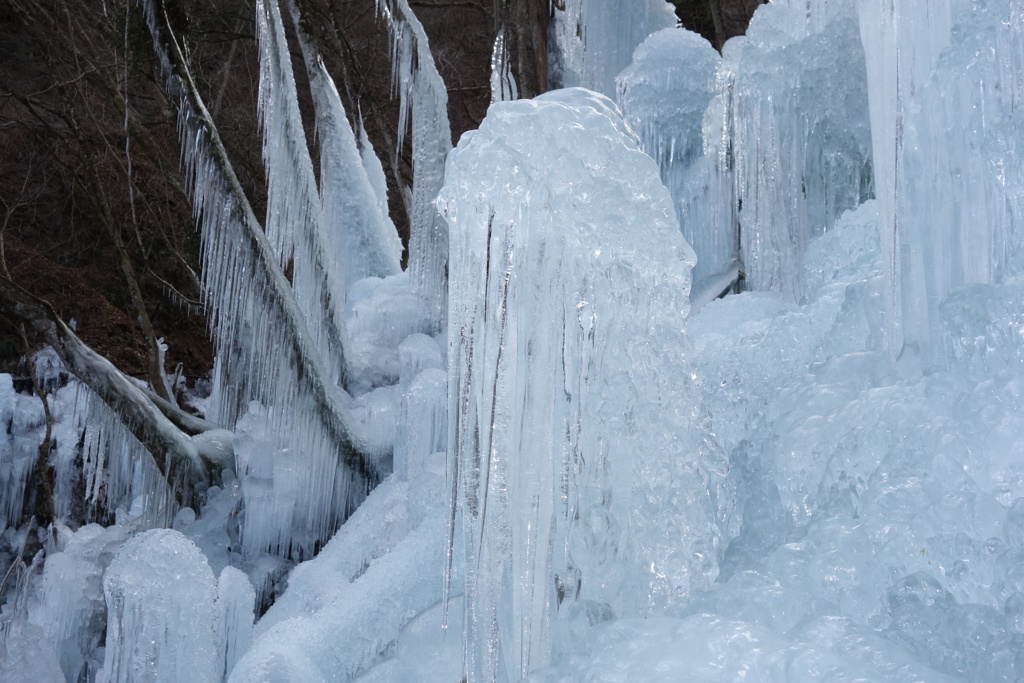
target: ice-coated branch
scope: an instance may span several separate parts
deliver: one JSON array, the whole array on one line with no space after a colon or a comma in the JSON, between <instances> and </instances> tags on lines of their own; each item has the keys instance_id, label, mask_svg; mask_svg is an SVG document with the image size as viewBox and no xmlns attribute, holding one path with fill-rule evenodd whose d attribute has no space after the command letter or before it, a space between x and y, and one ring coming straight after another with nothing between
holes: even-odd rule
<instances>
[{"instance_id":1,"label":"ice-coated branch","mask_svg":"<svg viewBox=\"0 0 1024 683\"><path fill-rule=\"evenodd\" d=\"M179 476L191 485L204 481L208 478L207 469L191 440L169 420L148 397L145 391L133 383L106 359L87 346L60 319L47 302L28 293L6 277L0 275L0 311L24 324L54 349L66 368L118 415L126 427L154 458L164 475L173 480Z\"/></svg>"},{"instance_id":2,"label":"ice-coated branch","mask_svg":"<svg viewBox=\"0 0 1024 683\"><path fill-rule=\"evenodd\" d=\"M295 518L281 517L278 527L263 530L256 545L281 551L293 545L295 529L304 529L303 538L325 538L363 498L368 485L379 477L375 467L366 456L368 449L345 405L346 393L333 384L291 288L235 174L217 130L191 76L184 46L177 41L162 0L151 0L143 5L156 52L166 77L168 94L179 100L179 130L187 181L203 242L203 291L210 310L209 324L218 355L215 379L220 398L216 418L221 424L232 425L251 400L259 401L269 409L271 431L277 436L300 477Z\"/></svg>"}]
</instances>

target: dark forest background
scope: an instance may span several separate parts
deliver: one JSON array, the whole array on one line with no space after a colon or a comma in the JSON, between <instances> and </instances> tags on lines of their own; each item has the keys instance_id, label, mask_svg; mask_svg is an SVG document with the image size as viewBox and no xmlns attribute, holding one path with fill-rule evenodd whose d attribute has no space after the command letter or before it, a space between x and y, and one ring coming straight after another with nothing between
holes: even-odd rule
<instances>
[{"instance_id":1,"label":"dark forest background","mask_svg":"<svg viewBox=\"0 0 1024 683\"><path fill-rule=\"evenodd\" d=\"M145 379L176 370L189 379L207 375L213 360L199 288L199 244L180 166L174 104L165 96L149 34L134 0L3 0L0 4L0 260L0 272L30 292L50 302L85 342L128 374ZM256 109L258 66L254 34L255 0L167 0L166 6L190 50L193 72L257 216L263 215L265 190ZM424 25L437 66L448 87L453 139L480 124L489 102L489 60L498 24L512 25L519 40L519 81L525 94L545 90L544 77L529 74L528 58L543 50L549 0L412 0L410 4ZM350 116L360 115L388 175L392 217L401 232L407 224L398 188L410 184L409 157L396 153L397 103L391 98L389 42L373 0L308 0L302 4ZM680 24L705 35L718 49L729 37L741 34L760 0L675 0ZM14 321L0 318L0 370L23 375L22 358L39 344ZM161 338L168 348L163 368L156 347ZM295 72L301 98L305 72Z\"/></svg>"}]
</instances>

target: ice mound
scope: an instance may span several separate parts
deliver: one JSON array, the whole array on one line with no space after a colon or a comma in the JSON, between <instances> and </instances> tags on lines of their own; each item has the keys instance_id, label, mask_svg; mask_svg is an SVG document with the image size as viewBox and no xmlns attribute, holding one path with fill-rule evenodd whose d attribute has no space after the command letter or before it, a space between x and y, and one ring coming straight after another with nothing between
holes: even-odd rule
<instances>
[{"instance_id":1,"label":"ice mound","mask_svg":"<svg viewBox=\"0 0 1024 683\"><path fill-rule=\"evenodd\" d=\"M106 652L103 666L96 679L103 682L150 680L204 683L220 680L220 674L216 615L217 582L202 552L178 531L159 529L138 534L123 545L105 572L103 583L107 606Z\"/></svg>"}]
</instances>

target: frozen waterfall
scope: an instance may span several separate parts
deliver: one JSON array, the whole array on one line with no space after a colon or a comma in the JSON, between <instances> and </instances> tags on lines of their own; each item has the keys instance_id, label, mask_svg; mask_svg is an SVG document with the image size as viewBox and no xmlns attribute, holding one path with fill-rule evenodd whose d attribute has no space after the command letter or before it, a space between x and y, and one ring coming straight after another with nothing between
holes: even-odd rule
<instances>
[{"instance_id":1,"label":"frozen waterfall","mask_svg":"<svg viewBox=\"0 0 1024 683\"><path fill-rule=\"evenodd\" d=\"M701 37L674 27L666 4L648 0L566 0L555 8L552 61L558 84L587 86L492 105L485 120L451 152L443 85L410 2L382 0L377 6L391 32L396 84L414 156L412 266L400 274L377 161L361 126L352 126L310 44L304 44L322 143L319 189L298 118L287 38L276 2L260 2L264 146L276 207L264 236L204 119L205 109L182 94L186 162L203 238L206 289L219 356L211 411L228 424L195 442L235 459L195 510L152 498L155 478L112 431L94 431L74 383L51 391L58 515L69 515L80 479L91 503L109 495L115 518L73 529L14 525L43 428L40 402L0 376L0 556L11 567L0 626L0 678L54 680L468 682L489 681L1014 681L1024 678L1024 15L1020 0L778 0L758 8L747 32L716 53ZM356 451L373 455L363 472L343 458ZM279 267L294 258L294 282ZM354 222L346 238L330 230ZM41 358L40 373L61 376Z\"/></svg>"}]
</instances>

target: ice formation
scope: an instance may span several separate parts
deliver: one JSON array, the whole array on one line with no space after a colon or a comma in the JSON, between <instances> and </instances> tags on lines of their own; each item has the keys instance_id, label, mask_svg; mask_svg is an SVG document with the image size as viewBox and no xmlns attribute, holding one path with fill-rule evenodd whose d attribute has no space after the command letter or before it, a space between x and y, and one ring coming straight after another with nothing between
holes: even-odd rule
<instances>
[{"instance_id":1,"label":"ice formation","mask_svg":"<svg viewBox=\"0 0 1024 683\"><path fill-rule=\"evenodd\" d=\"M667 28L651 35L635 50L633 62L618 76L618 101L629 124L640 136L642 148L658 162L662 179L671 192L683 234L698 256L693 272L694 282L725 270L739 253L736 235L730 224L711 212L724 213L727 208L699 201L707 197L708 168L718 158L714 153L703 159L704 143L702 128L705 112L720 83L728 81L718 78L718 70L723 68L719 55L703 37L683 29Z\"/></svg>"},{"instance_id":2,"label":"ice formation","mask_svg":"<svg viewBox=\"0 0 1024 683\"><path fill-rule=\"evenodd\" d=\"M480 130L466 136L440 171L449 140L440 81L407 2L380 6L395 32L396 84L409 105L419 187L413 190L422 231L409 273L396 273L381 173L360 127L351 131L326 79L314 87L323 144L320 189L310 184L302 130L287 127L291 93L267 94L268 134L293 148L269 144L281 177L303 222L337 220L339 187L348 188L384 266L338 273L349 394L335 388L302 306L239 191L202 104L178 71L186 163L203 235L219 372L209 412L229 428L192 441L196 451L235 459L196 510L149 498L159 483L113 432L95 431L76 383L45 379L54 421L51 453L59 517L76 505L76 488L114 508L114 523L48 530L10 526L24 502L24 481L42 435L41 403L0 375L0 516L0 558L11 568L0 623L0 679L117 680L152 667L162 680L438 682L499 679L545 681L1014 681L1024 676L1024 279L1022 260L1024 15L1017 0L779 1L758 8L747 36L729 42L720 58L695 36L666 26L662 4L568 1L556 9L554 65L565 83L582 82L619 99L627 126L607 98L577 89L494 105ZM264 7L269 78L288 80L275 4ZM296 563L268 551L311 551L362 498L364 482L393 469L311 560ZM338 465L353 438L368 458L366 478ZM440 206L452 233L441 242L434 200L444 178ZM440 265L450 249L447 333ZM58 377L60 368L43 356L39 374ZM307 70L321 68L306 43ZM253 625L254 605L270 606Z\"/></svg>"},{"instance_id":3,"label":"ice formation","mask_svg":"<svg viewBox=\"0 0 1024 683\"><path fill-rule=\"evenodd\" d=\"M392 41L392 74L393 88L399 96L399 148L403 143L406 134L411 132L413 176L410 207L409 274L413 291L425 299L435 332L439 331L445 320L447 280L445 276L448 247L446 228L435 207L435 199L443 183L445 158L451 147L451 132L447 108L447 89L435 65L425 31L406 0L377 0L377 10L384 16Z\"/></svg>"},{"instance_id":4,"label":"ice formation","mask_svg":"<svg viewBox=\"0 0 1024 683\"><path fill-rule=\"evenodd\" d=\"M652 163L609 100L584 89L572 89L491 107L479 130L465 134L450 158L439 202L450 228L449 465L458 490L451 504L461 511L466 549L466 665L469 681L516 680L549 661L557 620L568 622L600 608L612 615L672 611L715 579L718 532L715 495L725 468L705 434L686 356L684 326L693 253L680 234L672 203Z\"/></svg>"},{"instance_id":5,"label":"ice formation","mask_svg":"<svg viewBox=\"0 0 1024 683\"><path fill-rule=\"evenodd\" d=\"M650 34L661 29L676 26L677 20L671 6L661 0L567 0L553 6L551 34L553 38L549 56L556 64L552 71L553 87L581 86L614 98L616 90L615 78L630 63L634 49Z\"/></svg>"},{"instance_id":6,"label":"ice formation","mask_svg":"<svg viewBox=\"0 0 1024 683\"><path fill-rule=\"evenodd\" d=\"M303 128L289 51L280 10L275 0L263 0L256 4L257 39L260 50L260 84L258 112L263 133L263 157L267 180L266 235L282 268L292 267L291 286L313 343L325 364L329 381L343 385L345 378L344 293L349 283L339 278L345 271L337 266L349 264L336 259L344 254L331 243L326 218L338 218L337 213L324 216ZM338 109L330 99L329 77L322 73L312 80L311 88L318 93L313 102L334 115L326 120L336 122L334 129L321 131L330 145L340 145L333 136L341 136L342 121L351 137L343 112L337 123ZM337 182L338 173L331 165L326 181ZM368 255L376 256L375 250L369 250ZM352 170L362 170L361 163ZM391 267L397 270L397 261Z\"/></svg>"},{"instance_id":7,"label":"ice formation","mask_svg":"<svg viewBox=\"0 0 1024 683\"><path fill-rule=\"evenodd\" d=\"M1022 22L1020 7L1014 2L973 3L962 0L944 0L938 3L909 2L895 11L890 4L867 1L860 3L861 33L866 55L878 198L882 207L888 287L886 298L891 354L901 353L904 344L920 353L928 365L942 365L940 302L958 286L974 283L994 283L1020 271L1011 261L1020 238L1022 176L1019 147L1023 90L1021 82Z\"/></svg>"},{"instance_id":8,"label":"ice formation","mask_svg":"<svg viewBox=\"0 0 1024 683\"><path fill-rule=\"evenodd\" d=\"M266 411L265 436L269 448L280 453L272 469L282 476L267 478L267 472L238 472L253 496L253 511L263 502L284 502L278 511L264 509L254 515L264 522L258 525L246 522L242 535L248 551L311 552L365 496L368 485L382 474L362 457L364 433L349 408L350 397L336 384L343 348L328 342L329 352L309 330L322 324L340 330L337 307L344 294L332 289L327 320L316 312L325 299L315 296L325 284L316 280L317 268L326 267L329 250L315 230L299 240L300 250L309 249L311 279L293 289L280 265L281 259L256 219L233 172L215 126L189 74L183 53L151 2L143 6L172 95L179 99L179 125L186 175L202 240L204 298L209 305L209 322L217 354L214 372L214 397L207 416L231 429L256 400ZM297 174L285 174L276 185L286 196L281 201L306 228L316 228L320 214L302 131L294 126L294 86L281 37L280 15L275 2L262 4L257 18L264 41L264 74L282 79L262 95L267 137L291 149L268 149L268 161L276 160L287 169L298 164ZM328 267L328 285L336 287L336 274Z\"/></svg>"},{"instance_id":9,"label":"ice formation","mask_svg":"<svg viewBox=\"0 0 1024 683\"><path fill-rule=\"evenodd\" d=\"M159 529L138 534L123 545L104 574L103 585L107 606L107 648L103 666L96 678L104 683L152 680L211 682L220 679L217 659L215 609L217 594L217 582L202 552L178 531Z\"/></svg>"},{"instance_id":10,"label":"ice formation","mask_svg":"<svg viewBox=\"0 0 1024 683\"><path fill-rule=\"evenodd\" d=\"M320 147L320 180L321 228L325 233L336 275L335 285L343 298L353 283L367 277L386 277L400 273L402 244L388 215L386 181L382 167L365 132L361 116L358 122L358 139L350 124L335 85L311 39L303 30L300 15L294 2L289 2L309 80L316 117L316 130Z\"/></svg>"}]
</instances>

